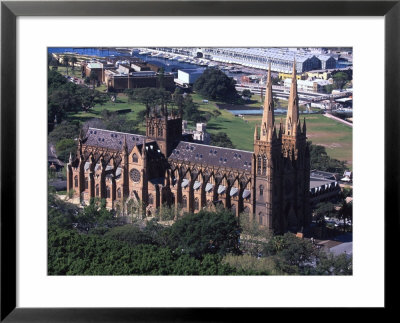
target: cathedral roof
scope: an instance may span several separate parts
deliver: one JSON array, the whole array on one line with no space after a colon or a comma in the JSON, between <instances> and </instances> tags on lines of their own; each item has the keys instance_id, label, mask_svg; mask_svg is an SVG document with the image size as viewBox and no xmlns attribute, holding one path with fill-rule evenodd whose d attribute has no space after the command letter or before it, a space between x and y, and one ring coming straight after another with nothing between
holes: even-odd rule
<instances>
[{"instance_id":1,"label":"cathedral roof","mask_svg":"<svg viewBox=\"0 0 400 323\"><path fill-rule=\"evenodd\" d=\"M146 136L106 130L102 129L93 128L89 128L86 134L86 141L83 143L89 146L95 146L108 149L118 150L122 150L124 140L125 135L128 148L128 151L131 151L135 145L142 145L145 141L145 137Z\"/></svg>"},{"instance_id":2,"label":"cathedral roof","mask_svg":"<svg viewBox=\"0 0 400 323\"><path fill-rule=\"evenodd\" d=\"M169 157L174 159L193 162L212 166L223 167L228 167L243 170L251 171L252 157L253 153L248 151L226 148L181 141L172 152Z\"/></svg>"}]
</instances>

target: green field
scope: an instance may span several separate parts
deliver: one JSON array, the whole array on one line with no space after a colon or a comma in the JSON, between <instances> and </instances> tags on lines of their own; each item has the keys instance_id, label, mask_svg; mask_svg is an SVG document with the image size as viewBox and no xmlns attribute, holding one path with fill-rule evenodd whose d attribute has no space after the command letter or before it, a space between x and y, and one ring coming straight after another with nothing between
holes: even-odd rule
<instances>
[{"instance_id":1,"label":"green field","mask_svg":"<svg viewBox=\"0 0 400 323\"><path fill-rule=\"evenodd\" d=\"M347 161L350 169L352 165L352 128L319 114L305 115L307 126L307 136L314 144L323 145L326 149L330 157ZM212 117L207 124L207 129L209 133L226 132L237 149L252 151L255 123L260 124L261 120L261 116L245 116L244 118L236 117L226 110L220 109L221 115L217 117ZM135 120L138 112L144 109L144 105L134 102L129 104L127 97L123 94L119 94L116 103L108 102L102 106L97 106L90 112L82 112L70 115L69 119L78 119L83 122L94 117L100 117L100 114L103 109L114 111L128 108L133 110L125 115L127 119ZM192 94L193 102L197 103L200 110L206 112L211 112L216 109L218 109L217 102L213 102L203 103L201 97L196 94ZM277 115L275 120L278 125L280 121L285 122L285 116ZM145 131L145 123L140 123L140 130ZM301 118L303 122L303 115Z\"/></svg>"}]
</instances>

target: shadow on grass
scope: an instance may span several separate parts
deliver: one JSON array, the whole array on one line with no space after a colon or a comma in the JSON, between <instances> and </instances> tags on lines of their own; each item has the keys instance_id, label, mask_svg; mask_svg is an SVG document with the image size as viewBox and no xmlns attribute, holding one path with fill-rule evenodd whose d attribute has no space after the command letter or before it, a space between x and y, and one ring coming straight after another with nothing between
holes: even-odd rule
<instances>
[{"instance_id":1,"label":"shadow on grass","mask_svg":"<svg viewBox=\"0 0 400 323\"><path fill-rule=\"evenodd\" d=\"M212 130L225 130L228 128L224 127L219 126L221 125L215 124L208 124L207 127L207 129Z\"/></svg>"}]
</instances>

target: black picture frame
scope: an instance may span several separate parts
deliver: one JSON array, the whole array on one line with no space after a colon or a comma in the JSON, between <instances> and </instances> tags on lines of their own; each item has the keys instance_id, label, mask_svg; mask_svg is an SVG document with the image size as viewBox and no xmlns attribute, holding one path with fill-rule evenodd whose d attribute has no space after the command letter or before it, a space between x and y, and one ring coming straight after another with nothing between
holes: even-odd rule
<instances>
[{"instance_id":1,"label":"black picture frame","mask_svg":"<svg viewBox=\"0 0 400 323\"><path fill-rule=\"evenodd\" d=\"M153 308L62 308L58 309L42 308L16 308L16 301L16 163L17 159L16 150L16 22L17 16L384 16L385 23L385 186L373 189L385 189L385 310L393 309L395 305L395 296L390 296L390 289L398 285L399 275L394 273L394 259L398 253L394 237L398 237L399 225L399 205L400 197L398 185L399 179L399 136L400 84L399 79L400 63L400 1L263 1L107 1L94 3L90 1L73 2L43 1L5 1L1 3L1 287L1 321L8 322L129 322L151 322L226 321L235 321L239 319L238 312L244 309L213 308L215 309ZM249 311L261 311L253 309Z\"/></svg>"}]
</instances>

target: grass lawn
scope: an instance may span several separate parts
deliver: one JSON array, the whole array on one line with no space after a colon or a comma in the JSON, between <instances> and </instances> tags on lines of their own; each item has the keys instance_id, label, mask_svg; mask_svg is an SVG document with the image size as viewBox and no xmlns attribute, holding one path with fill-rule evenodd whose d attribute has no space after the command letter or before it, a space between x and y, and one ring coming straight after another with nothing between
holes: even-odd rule
<instances>
[{"instance_id":1,"label":"grass lawn","mask_svg":"<svg viewBox=\"0 0 400 323\"><path fill-rule=\"evenodd\" d=\"M347 161L350 169L352 165L352 128L334 120L328 118L320 114L316 114L312 115L303 115L301 117L302 122L305 116L307 128L307 138L315 144L324 146L329 156L336 159ZM253 130L256 123L260 124L261 120L261 116L244 116L251 126ZM276 123L282 122L280 116L276 116ZM282 115L282 121L284 125L286 118Z\"/></svg>"},{"instance_id":2,"label":"grass lawn","mask_svg":"<svg viewBox=\"0 0 400 323\"><path fill-rule=\"evenodd\" d=\"M348 161L349 167L351 167L352 159L352 128L319 114L305 115L307 126L307 136L313 143L325 146L330 157ZM217 117L212 117L207 124L207 129L209 133L225 132L230 138L237 149L253 151L253 142L255 123L260 124L261 120L261 116L245 116L244 118L236 117L226 110L220 109L221 114ZM69 119L77 119L83 122L92 118L99 117L102 110L106 109L113 111L129 108L133 110L125 115L127 119L136 119L139 111L144 110L144 105L134 102L128 104L128 98L123 94L118 94L116 104L110 101L101 106L96 106L91 112L82 112L70 115ZM199 110L206 112L212 112L218 108L216 104L221 102L216 102L209 100L207 104L202 102L203 98L193 92L192 97L194 102L198 104ZM280 120L285 123L285 115L276 115L276 121L279 125ZM141 130L145 131L144 121L140 126ZM282 109L284 102L288 102L282 100ZM304 116L301 116L302 121Z\"/></svg>"}]
</instances>

